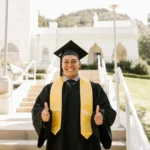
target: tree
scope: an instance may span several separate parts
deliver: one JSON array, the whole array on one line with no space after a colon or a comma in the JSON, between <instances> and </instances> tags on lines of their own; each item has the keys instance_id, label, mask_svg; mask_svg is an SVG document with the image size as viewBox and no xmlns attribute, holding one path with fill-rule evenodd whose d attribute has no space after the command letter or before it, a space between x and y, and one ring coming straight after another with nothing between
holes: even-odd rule
<instances>
[{"instance_id":1,"label":"tree","mask_svg":"<svg viewBox=\"0 0 150 150\"><path fill-rule=\"evenodd\" d=\"M142 59L146 60L150 58L150 36L145 35L144 37L144 35L140 37L139 40L138 47L139 45L139 55L140 55Z\"/></svg>"}]
</instances>

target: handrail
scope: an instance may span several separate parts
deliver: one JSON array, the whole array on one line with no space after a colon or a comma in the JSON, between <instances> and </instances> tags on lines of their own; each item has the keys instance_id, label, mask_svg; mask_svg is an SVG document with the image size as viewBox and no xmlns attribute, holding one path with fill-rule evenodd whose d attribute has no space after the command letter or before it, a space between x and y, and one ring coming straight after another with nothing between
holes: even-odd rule
<instances>
[{"instance_id":1,"label":"handrail","mask_svg":"<svg viewBox=\"0 0 150 150\"><path fill-rule=\"evenodd\" d=\"M104 58L103 57L101 62L102 62L103 73L104 79L105 91L110 102L110 103L114 110L117 110L117 102L115 98L115 94L114 87L112 81L113 80L109 78L106 70L106 67Z\"/></svg>"},{"instance_id":2,"label":"handrail","mask_svg":"<svg viewBox=\"0 0 150 150\"><path fill-rule=\"evenodd\" d=\"M132 114L134 122L135 122L135 125L138 136L140 139L141 145L143 149L144 150L150 150L150 145L148 140L141 123L139 119L134 106L131 100L130 94L128 90L127 85L124 79L122 72L120 68L117 68L118 76L120 80L121 84L122 83L125 94L126 106L126 117L127 121L126 119L127 127L127 148L128 150L132 150L131 145L132 144L130 138L131 137L130 132L131 123L130 122L130 113Z\"/></svg>"},{"instance_id":3,"label":"handrail","mask_svg":"<svg viewBox=\"0 0 150 150\"><path fill-rule=\"evenodd\" d=\"M56 63L57 57L55 56L53 58L52 62L50 64L47 70L47 75L45 79L45 84L47 84L50 83L51 80L52 80L53 74L56 70L57 67L54 67L55 64ZM54 67L54 68L53 68Z\"/></svg>"},{"instance_id":4,"label":"handrail","mask_svg":"<svg viewBox=\"0 0 150 150\"><path fill-rule=\"evenodd\" d=\"M102 67L101 66L100 59L100 55L98 55L98 66L99 80L101 85L103 85L105 84L104 81L105 83L104 78L104 71Z\"/></svg>"},{"instance_id":5,"label":"handrail","mask_svg":"<svg viewBox=\"0 0 150 150\"><path fill-rule=\"evenodd\" d=\"M16 83L22 81L23 81L23 78L25 74L26 76L26 80L28 80L28 77L33 77L35 82L36 78L36 61L32 60L28 66L27 66L23 72L18 78L15 82ZM29 70L32 65L34 65L34 71L33 75L28 74Z\"/></svg>"}]
</instances>

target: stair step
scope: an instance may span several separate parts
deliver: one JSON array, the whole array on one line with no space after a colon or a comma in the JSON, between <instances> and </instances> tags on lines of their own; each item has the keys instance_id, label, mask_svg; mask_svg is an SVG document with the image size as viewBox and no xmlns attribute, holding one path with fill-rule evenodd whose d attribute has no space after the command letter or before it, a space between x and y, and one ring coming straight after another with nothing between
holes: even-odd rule
<instances>
[{"instance_id":1,"label":"stair step","mask_svg":"<svg viewBox=\"0 0 150 150\"><path fill-rule=\"evenodd\" d=\"M19 140L27 139L25 140L29 139L33 140L37 139L37 135L32 124L31 117L30 119L26 120L28 119L20 120L21 119L17 120L5 121L2 122L1 120L0 124L1 122L0 131L0 137L1 141L3 139L21 139ZM126 141L126 136L125 129L123 128L112 128L112 133L113 141ZM9 128L7 127L8 125L9 127Z\"/></svg>"},{"instance_id":2,"label":"stair step","mask_svg":"<svg viewBox=\"0 0 150 150\"><path fill-rule=\"evenodd\" d=\"M41 150L45 150L45 146L43 146L43 147L39 149L39 148L37 146L37 141L35 140L0 140L0 150L37 150L37 149Z\"/></svg>"},{"instance_id":3,"label":"stair step","mask_svg":"<svg viewBox=\"0 0 150 150\"><path fill-rule=\"evenodd\" d=\"M31 112L32 108L33 107L21 107L17 108L16 112Z\"/></svg>"},{"instance_id":4,"label":"stair step","mask_svg":"<svg viewBox=\"0 0 150 150\"><path fill-rule=\"evenodd\" d=\"M23 140L37 140L37 135L35 131L36 130L30 129L26 130L25 128L25 130L17 129L19 130L15 129L14 130L12 129L10 130L0 130L1 135L0 136L0 140L4 139L9 140L11 139L16 140L18 139Z\"/></svg>"},{"instance_id":5,"label":"stair step","mask_svg":"<svg viewBox=\"0 0 150 150\"><path fill-rule=\"evenodd\" d=\"M33 93L28 93L28 95L26 96L31 97L37 97L38 96L40 92L31 92Z\"/></svg>"},{"instance_id":6,"label":"stair step","mask_svg":"<svg viewBox=\"0 0 150 150\"><path fill-rule=\"evenodd\" d=\"M31 88L43 88L45 86L43 85L32 85Z\"/></svg>"},{"instance_id":7,"label":"stair step","mask_svg":"<svg viewBox=\"0 0 150 150\"><path fill-rule=\"evenodd\" d=\"M37 148L37 140L0 140L0 149L3 150L35 150L40 149L38 150L45 150L45 143L43 147L39 149L39 148ZM126 150L126 143L124 142L120 142L114 141L113 143L112 141L112 146L110 150ZM102 150L104 150L103 147Z\"/></svg>"},{"instance_id":8,"label":"stair step","mask_svg":"<svg viewBox=\"0 0 150 150\"><path fill-rule=\"evenodd\" d=\"M27 97L22 100L24 101L35 101L36 97Z\"/></svg>"},{"instance_id":9,"label":"stair step","mask_svg":"<svg viewBox=\"0 0 150 150\"><path fill-rule=\"evenodd\" d=\"M112 134L113 140L116 141L126 141L126 132L125 128L113 128L112 126L112 132L113 130Z\"/></svg>"},{"instance_id":10,"label":"stair step","mask_svg":"<svg viewBox=\"0 0 150 150\"><path fill-rule=\"evenodd\" d=\"M112 147L108 150L126 150L126 142L122 141L113 141L112 143ZM102 150L105 150L103 147Z\"/></svg>"},{"instance_id":11,"label":"stair step","mask_svg":"<svg viewBox=\"0 0 150 150\"><path fill-rule=\"evenodd\" d=\"M29 93L34 92L41 92L42 89L40 88L32 88L27 92L31 92Z\"/></svg>"},{"instance_id":12,"label":"stair step","mask_svg":"<svg viewBox=\"0 0 150 150\"><path fill-rule=\"evenodd\" d=\"M33 101L24 101L20 103L20 107L33 107L33 106L35 102Z\"/></svg>"}]
</instances>

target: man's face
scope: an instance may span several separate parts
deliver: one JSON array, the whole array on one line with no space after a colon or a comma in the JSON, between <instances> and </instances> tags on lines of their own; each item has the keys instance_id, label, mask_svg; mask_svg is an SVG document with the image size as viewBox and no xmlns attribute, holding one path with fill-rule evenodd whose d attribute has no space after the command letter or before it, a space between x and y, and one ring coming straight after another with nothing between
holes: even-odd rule
<instances>
[{"instance_id":1,"label":"man's face","mask_svg":"<svg viewBox=\"0 0 150 150\"><path fill-rule=\"evenodd\" d=\"M70 79L72 79L78 75L78 71L81 65L81 64L77 56L73 55L67 55L63 57L62 60L62 64L63 74Z\"/></svg>"}]
</instances>

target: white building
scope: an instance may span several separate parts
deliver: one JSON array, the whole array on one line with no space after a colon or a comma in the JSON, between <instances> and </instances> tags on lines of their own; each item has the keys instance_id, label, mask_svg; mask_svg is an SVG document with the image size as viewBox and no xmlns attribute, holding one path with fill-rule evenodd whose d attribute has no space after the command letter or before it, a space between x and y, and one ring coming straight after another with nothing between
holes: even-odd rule
<instances>
[{"instance_id":1,"label":"white building","mask_svg":"<svg viewBox=\"0 0 150 150\"><path fill-rule=\"evenodd\" d=\"M93 27L83 27L61 28L57 28L57 23L55 22L50 23L48 28L38 28L38 11L33 11L31 7L31 0L13 0L9 2L8 29L8 61L13 63L18 60L28 61L28 62L32 60L36 60L38 64L46 64L50 63L54 55L53 54L54 51L66 43L70 40L72 40L75 42L90 54L82 60L82 63L93 63L97 58L97 53L104 57L105 61L109 61L109 62L113 60L114 39L113 26L113 21L99 21L96 12L93 18ZM135 20L129 20L127 21L116 21L116 38L117 50L120 58L118 59L134 60L138 59L139 55L138 54L138 34L136 22ZM1 0L0 3L0 59L3 60L4 42L4 36L5 14L5 0Z\"/></svg>"}]
</instances>

